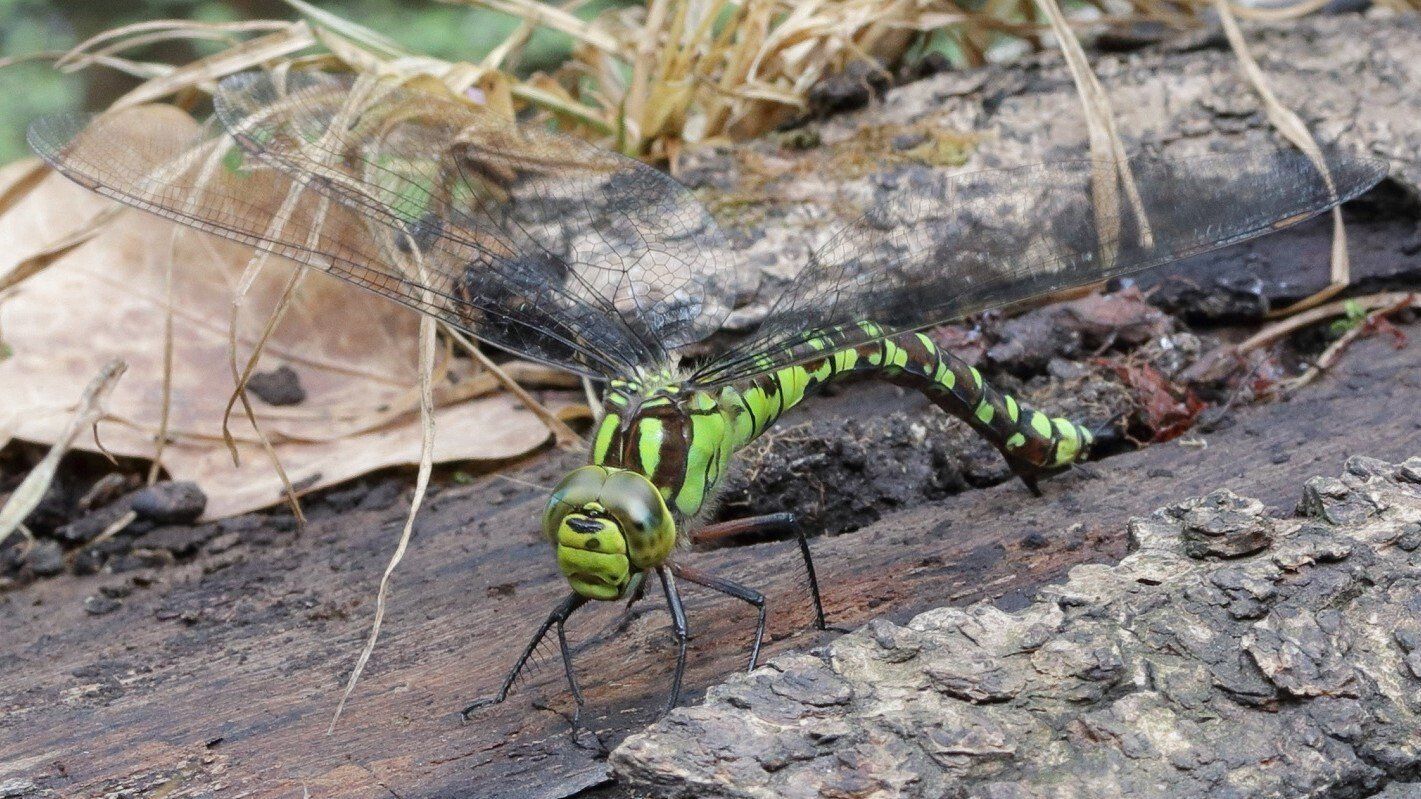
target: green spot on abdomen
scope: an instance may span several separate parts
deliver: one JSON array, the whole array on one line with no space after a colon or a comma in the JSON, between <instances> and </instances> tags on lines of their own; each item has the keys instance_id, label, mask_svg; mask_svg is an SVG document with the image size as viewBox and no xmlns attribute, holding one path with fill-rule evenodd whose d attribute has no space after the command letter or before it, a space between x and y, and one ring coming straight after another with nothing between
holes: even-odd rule
<instances>
[{"instance_id":1,"label":"green spot on abdomen","mask_svg":"<svg viewBox=\"0 0 1421 799\"><path fill-rule=\"evenodd\" d=\"M889 341L886 345L888 357L888 365L892 367L901 368L906 366L908 359L908 352L909 351Z\"/></svg>"},{"instance_id":2,"label":"green spot on abdomen","mask_svg":"<svg viewBox=\"0 0 1421 799\"><path fill-rule=\"evenodd\" d=\"M951 391L955 386L956 378L955 374L945 361L940 361L934 376L934 381Z\"/></svg>"},{"instance_id":3,"label":"green spot on abdomen","mask_svg":"<svg viewBox=\"0 0 1421 799\"><path fill-rule=\"evenodd\" d=\"M994 417L995 413L995 409L989 402L983 401L977 407L974 412L975 416L984 424L990 424Z\"/></svg>"},{"instance_id":4,"label":"green spot on abdomen","mask_svg":"<svg viewBox=\"0 0 1421 799\"><path fill-rule=\"evenodd\" d=\"M1040 412L1031 411L1030 414L1030 427L1042 438L1049 439L1052 434L1052 427L1050 419Z\"/></svg>"}]
</instances>

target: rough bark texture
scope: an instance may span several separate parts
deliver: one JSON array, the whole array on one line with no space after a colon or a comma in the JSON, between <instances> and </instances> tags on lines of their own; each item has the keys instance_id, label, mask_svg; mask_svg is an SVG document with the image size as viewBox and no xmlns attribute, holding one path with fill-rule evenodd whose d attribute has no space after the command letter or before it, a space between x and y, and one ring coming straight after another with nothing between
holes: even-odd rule
<instances>
[{"instance_id":1,"label":"rough bark texture","mask_svg":"<svg viewBox=\"0 0 1421 799\"><path fill-rule=\"evenodd\" d=\"M1421 456L1396 465L1361 457L1349 459L1342 476L1308 480L1295 516L1274 519L1263 503L1223 490L1163 508L1128 525L1132 552L1117 565L1076 566L1066 584L1045 588L1039 601L1013 614L987 604L927 611L904 626L878 620L814 653L782 655L765 668L711 689L704 706L679 710L614 751L611 763L627 779L671 796L734 797L1072 797L1368 796L1389 780L1415 776L1421 756ZM1193 544L1200 532L1212 539L1222 530L1249 531L1242 539L1273 544L1249 556L1223 559Z\"/></svg>"},{"instance_id":2,"label":"rough bark texture","mask_svg":"<svg viewBox=\"0 0 1421 799\"><path fill-rule=\"evenodd\" d=\"M898 88L870 108L812 128L754 142L692 152L680 166L678 177L699 186L724 215L742 220L745 296L759 295L733 315L728 328L751 327L839 215L851 214L889 180L911 186L914 173L944 167L979 169L1081 157L1087 152L1085 123L1076 90L1058 53L1050 51L1007 66L942 74ZM1315 16L1277 26L1248 26L1247 41L1281 102L1301 117L1318 141L1390 160L1393 180L1384 195L1393 209L1421 198L1421 92L1421 16L1365 15ZM1093 54L1092 63L1109 95L1126 145L1178 158L1221 150L1283 144L1219 31L1211 29L1132 54ZM1326 286L1330 224L1315 224L1283 234L1291 241L1287 260L1248 250L1203 256L1164 271L1177 281L1169 288L1171 305L1207 317L1255 317ZM1365 287L1415 270L1415 251L1399 253L1392 242L1371 236L1372 221L1361 220L1351 230L1354 282Z\"/></svg>"}]
</instances>

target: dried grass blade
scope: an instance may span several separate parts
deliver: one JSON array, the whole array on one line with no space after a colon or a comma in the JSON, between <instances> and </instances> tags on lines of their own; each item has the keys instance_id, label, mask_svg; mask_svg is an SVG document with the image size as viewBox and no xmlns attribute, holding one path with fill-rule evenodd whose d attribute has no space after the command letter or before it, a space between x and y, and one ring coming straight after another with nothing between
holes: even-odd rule
<instances>
[{"instance_id":1,"label":"dried grass blade","mask_svg":"<svg viewBox=\"0 0 1421 799\"><path fill-rule=\"evenodd\" d=\"M1336 194L1333 178L1320 149L1303 121L1277 98L1260 67L1252 55L1235 17L1229 0L1214 0L1227 39L1247 80L1254 88L1264 106L1270 123L1312 161L1324 178L1330 193ZM1340 207L1332 209L1333 229L1330 282L1328 287L1293 305L1274 312L1271 316L1286 316L1314 307L1338 294L1350 283L1350 265L1347 250L1346 233Z\"/></svg>"},{"instance_id":2,"label":"dried grass blade","mask_svg":"<svg viewBox=\"0 0 1421 799\"><path fill-rule=\"evenodd\" d=\"M1270 7L1260 6L1256 7L1240 6L1232 10L1239 17L1253 21L1270 21L1274 22L1290 20L1316 12L1329 4L1330 0L1303 0L1288 6Z\"/></svg>"},{"instance_id":3,"label":"dried grass blade","mask_svg":"<svg viewBox=\"0 0 1421 799\"><path fill-rule=\"evenodd\" d=\"M514 97L542 108L553 113L568 116L593 131L605 136L615 135L617 129L616 125L606 119L594 108L560 96L526 83L517 83L510 88Z\"/></svg>"},{"instance_id":4,"label":"dried grass blade","mask_svg":"<svg viewBox=\"0 0 1421 799\"><path fill-rule=\"evenodd\" d=\"M332 733L377 643L386 608L391 576L407 551L416 518L426 492L432 471L435 434L432 379L436 347L436 322L430 317L421 315L419 331L419 384L422 433L420 461L414 493L412 497L408 516L395 551L385 569L378 588L375 613L368 639L352 671L327 730L327 735ZM412 239L407 239L422 283L428 285L417 247Z\"/></svg>"},{"instance_id":5,"label":"dried grass blade","mask_svg":"<svg viewBox=\"0 0 1421 799\"><path fill-rule=\"evenodd\" d=\"M1134 216L1138 220L1142 245L1149 246L1153 240L1153 234L1129 164L1124 145L1120 138L1108 97L1092 70L1081 46L1055 0L1036 0L1037 5L1046 16L1055 35L1081 99L1088 130L1092 158L1099 163L1092 175L1093 195L1099 240L1103 243L1101 257L1107 263L1114 260L1115 242L1119 242L1122 219L1118 189L1123 186Z\"/></svg>"},{"instance_id":6,"label":"dried grass blade","mask_svg":"<svg viewBox=\"0 0 1421 799\"><path fill-rule=\"evenodd\" d=\"M33 156L5 167L6 173L16 173L0 191L0 215L5 214L26 197L50 174L50 169L41 159Z\"/></svg>"},{"instance_id":7,"label":"dried grass blade","mask_svg":"<svg viewBox=\"0 0 1421 799\"><path fill-rule=\"evenodd\" d=\"M481 6L519 18L533 24L562 32L583 43L609 54L624 55L618 42L604 31L587 23L563 9L531 0L443 0L457 4ZM294 3L298 0L286 0Z\"/></svg>"},{"instance_id":8,"label":"dried grass blade","mask_svg":"<svg viewBox=\"0 0 1421 799\"><path fill-rule=\"evenodd\" d=\"M1283 388L1284 393L1290 393L1311 383L1334 365L1348 346L1354 341L1372 330L1379 320L1408 308L1421 308L1421 295L1410 293L1392 302L1383 304L1373 309L1362 322L1344 332L1338 339L1331 343L1305 372L1287 383Z\"/></svg>"},{"instance_id":9,"label":"dried grass blade","mask_svg":"<svg viewBox=\"0 0 1421 799\"><path fill-rule=\"evenodd\" d=\"M549 428L559 446L568 448L586 446L586 442L560 418L528 393L517 381L483 353L477 345L461 332L451 327L445 326L445 333L456 341L496 379L500 385L511 393Z\"/></svg>"},{"instance_id":10,"label":"dried grass blade","mask_svg":"<svg viewBox=\"0 0 1421 799\"><path fill-rule=\"evenodd\" d=\"M155 437L155 448L147 479L149 485L156 483L160 473L162 455L168 441L172 399L172 386L174 343L174 265L176 258L176 243L181 229L175 226L169 242L169 248L164 264L164 320L160 415L158 431Z\"/></svg>"},{"instance_id":11,"label":"dried grass blade","mask_svg":"<svg viewBox=\"0 0 1421 799\"><path fill-rule=\"evenodd\" d=\"M223 437L236 464L240 458L229 427L231 414L236 402L240 401L245 415L258 438L264 451L282 483L288 502L298 522L304 523L305 519L295 490L273 445L258 421L246 390L246 386L264 350L264 345L281 320L306 272L304 268L293 268L275 308L269 314L259 339L253 347L243 368L238 372L236 361L237 326L239 312L251 283L245 282L234 296L229 327L229 362L234 378L234 389L223 414ZM262 252L251 260L264 262L267 254Z\"/></svg>"},{"instance_id":12,"label":"dried grass blade","mask_svg":"<svg viewBox=\"0 0 1421 799\"><path fill-rule=\"evenodd\" d=\"M1237 345L1234 352L1242 354L1268 345L1297 331L1324 320L1346 314L1348 303L1354 303L1358 306L1369 311L1388 306L1416 296L1409 292L1383 292L1317 306L1277 321Z\"/></svg>"},{"instance_id":13,"label":"dried grass blade","mask_svg":"<svg viewBox=\"0 0 1421 799\"><path fill-rule=\"evenodd\" d=\"M49 451L24 479L0 510L0 540L7 538L39 504L55 477L60 461L81 432L95 424L104 414L103 403L128 367L124 361L116 359L106 364L90 382L82 394L72 418Z\"/></svg>"},{"instance_id":14,"label":"dried grass blade","mask_svg":"<svg viewBox=\"0 0 1421 799\"><path fill-rule=\"evenodd\" d=\"M590 379L584 376L580 378L581 383L588 406L596 420L605 417L605 408L594 388Z\"/></svg>"},{"instance_id":15,"label":"dried grass blade","mask_svg":"<svg viewBox=\"0 0 1421 799\"><path fill-rule=\"evenodd\" d=\"M211 83L227 75L258 66L269 61L290 56L318 44L310 27L304 20L290 24L283 30L249 40L216 54L187 63L168 74L148 81L118 99L110 108L118 109L149 102L172 94L181 90Z\"/></svg>"},{"instance_id":16,"label":"dried grass blade","mask_svg":"<svg viewBox=\"0 0 1421 799\"><path fill-rule=\"evenodd\" d=\"M75 72L93 66L102 66L146 81L161 79L173 73L177 68L167 64L145 62L111 56L85 56L80 57L74 64L64 69L65 72Z\"/></svg>"},{"instance_id":17,"label":"dried grass blade","mask_svg":"<svg viewBox=\"0 0 1421 799\"><path fill-rule=\"evenodd\" d=\"M368 28L301 0L283 0L289 5L317 25L334 32L364 47L375 51L387 59L405 57L411 54L393 40Z\"/></svg>"},{"instance_id":18,"label":"dried grass blade","mask_svg":"<svg viewBox=\"0 0 1421 799\"><path fill-rule=\"evenodd\" d=\"M9 272L0 277L0 292L8 289L37 274L76 248L91 240L105 229L108 223L123 210L123 206L115 205L113 207L103 210L81 228L65 235L59 239L47 245L37 252L14 265Z\"/></svg>"},{"instance_id":19,"label":"dried grass blade","mask_svg":"<svg viewBox=\"0 0 1421 799\"><path fill-rule=\"evenodd\" d=\"M244 22L222 23L204 23L185 20L165 19L140 22L122 26L103 31L76 45L60 57L56 65L61 68L71 65L84 56L96 54L111 54L131 46L124 38L137 38L156 32L165 32L176 38L182 36L184 31L203 32L219 31L235 33L266 32L287 28L291 23L284 21L262 20Z\"/></svg>"},{"instance_id":20,"label":"dried grass blade","mask_svg":"<svg viewBox=\"0 0 1421 799\"><path fill-rule=\"evenodd\" d=\"M96 536L85 543L77 550L69 555L71 561L79 552L93 548L112 538L138 519L138 515L135 511L129 510L109 524Z\"/></svg>"}]
</instances>

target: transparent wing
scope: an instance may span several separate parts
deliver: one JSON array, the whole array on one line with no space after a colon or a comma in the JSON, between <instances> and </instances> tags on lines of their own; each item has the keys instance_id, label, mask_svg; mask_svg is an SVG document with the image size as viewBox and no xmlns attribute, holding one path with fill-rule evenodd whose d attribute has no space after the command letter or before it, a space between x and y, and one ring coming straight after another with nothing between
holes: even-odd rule
<instances>
[{"instance_id":1,"label":"transparent wing","mask_svg":"<svg viewBox=\"0 0 1421 799\"><path fill-rule=\"evenodd\" d=\"M624 326L598 308L550 292L542 263L442 239L416 254L403 234L313 191L283 171L246 156L232 140L210 126L194 135L192 121L173 109L148 106L100 116L45 117L30 126L30 141L35 150L60 172L96 192L165 217L328 272L448 322L495 344L591 376L613 376L650 356ZM331 319L332 326L362 324L361 319Z\"/></svg>"},{"instance_id":2,"label":"transparent wing","mask_svg":"<svg viewBox=\"0 0 1421 799\"><path fill-rule=\"evenodd\" d=\"M713 333L728 312L728 291L718 284L731 273L718 267L729 247L709 213L683 186L655 168L539 127L515 125L451 95L402 88L365 78L305 72L280 75L245 73L223 81L214 101L222 125L249 151L291 173L316 176L310 187L391 227L409 232L420 246L463 250L478 272L466 271L466 290L479 295L491 272L494 286L506 275L529 289L536 283L555 296L532 295L528 301L561 315L569 303L602 310L637 340L644 351L636 365L664 364L667 351Z\"/></svg>"},{"instance_id":3,"label":"transparent wing","mask_svg":"<svg viewBox=\"0 0 1421 799\"><path fill-rule=\"evenodd\" d=\"M693 380L702 385L717 385L816 357L808 341L826 332L837 332L847 347L876 339L857 324L872 321L887 335L952 320L982 310L1152 267L1292 225L1360 194L1387 174L1385 163L1330 152L1325 156L1332 170L1332 187L1303 153L1278 149L1174 160L1138 156L1129 163L1139 188L1139 204L1134 206L1118 182L1114 165L1088 161L1053 163L1015 169L946 175L931 169L903 172L878 184L867 212L841 229L817 250L776 301L756 335L696 371ZM1097 219L1096 194L1119 203L1120 211Z\"/></svg>"}]
</instances>

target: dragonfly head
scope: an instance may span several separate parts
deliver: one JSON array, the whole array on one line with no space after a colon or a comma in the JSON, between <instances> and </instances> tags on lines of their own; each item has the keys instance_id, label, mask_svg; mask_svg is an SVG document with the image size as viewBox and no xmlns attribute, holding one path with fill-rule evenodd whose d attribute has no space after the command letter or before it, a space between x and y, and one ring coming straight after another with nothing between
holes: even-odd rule
<instances>
[{"instance_id":1,"label":"dragonfly head","mask_svg":"<svg viewBox=\"0 0 1421 799\"><path fill-rule=\"evenodd\" d=\"M555 548L560 568L575 592L590 599L613 600L624 597L631 589L634 575L665 562L676 542L676 524L661 494L647 478L630 470L591 465L571 471L553 491L543 518L543 532Z\"/></svg>"}]
</instances>

